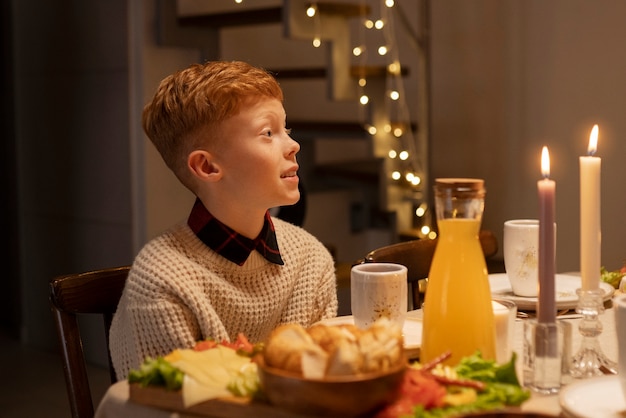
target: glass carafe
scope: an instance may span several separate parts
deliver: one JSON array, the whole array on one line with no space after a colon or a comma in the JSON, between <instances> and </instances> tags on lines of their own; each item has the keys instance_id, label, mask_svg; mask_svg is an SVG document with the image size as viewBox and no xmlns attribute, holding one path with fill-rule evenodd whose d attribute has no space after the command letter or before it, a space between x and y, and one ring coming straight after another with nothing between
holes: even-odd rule
<instances>
[{"instance_id":1,"label":"glass carafe","mask_svg":"<svg viewBox=\"0 0 626 418\"><path fill-rule=\"evenodd\" d=\"M456 365L462 357L469 356L480 350L484 359L495 359L495 330L493 309L485 259L479 239L479 234L484 205L484 181L480 179L436 179L435 190L435 203L439 235L428 278L428 284L423 311L423 329L420 362L425 363L449 351L452 355L445 364Z\"/></svg>"}]
</instances>

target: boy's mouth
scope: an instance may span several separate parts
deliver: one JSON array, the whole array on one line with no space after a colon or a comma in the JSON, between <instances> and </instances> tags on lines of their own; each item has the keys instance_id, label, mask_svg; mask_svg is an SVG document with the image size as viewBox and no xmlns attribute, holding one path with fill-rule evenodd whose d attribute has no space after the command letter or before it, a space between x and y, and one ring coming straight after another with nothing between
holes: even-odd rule
<instances>
[{"instance_id":1,"label":"boy's mouth","mask_svg":"<svg viewBox=\"0 0 626 418\"><path fill-rule=\"evenodd\" d=\"M282 178L293 177L297 175L297 170L293 170L285 173L280 176Z\"/></svg>"}]
</instances>

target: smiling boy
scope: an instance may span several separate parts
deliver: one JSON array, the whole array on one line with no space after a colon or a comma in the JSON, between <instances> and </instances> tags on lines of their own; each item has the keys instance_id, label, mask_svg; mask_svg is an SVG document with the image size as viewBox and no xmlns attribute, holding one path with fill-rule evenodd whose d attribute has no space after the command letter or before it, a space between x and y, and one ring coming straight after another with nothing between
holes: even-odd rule
<instances>
[{"instance_id":1,"label":"smiling boy","mask_svg":"<svg viewBox=\"0 0 626 418\"><path fill-rule=\"evenodd\" d=\"M130 369L139 367L145 357L164 355L174 349L192 347L196 341L208 338L233 341L241 332L253 342L263 341L276 326L286 323L298 323L306 327L320 320L337 316L336 280L333 259L324 246L314 237L303 229L270 216L269 208L295 204L299 198L296 155L301 147L289 135L281 90L275 79L265 71L242 62L210 62L203 65L195 64L164 79L152 100L145 107L143 117L144 130L174 174L197 198L188 219L147 243L135 259L110 330L110 351L118 379L125 379Z\"/></svg>"}]
</instances>

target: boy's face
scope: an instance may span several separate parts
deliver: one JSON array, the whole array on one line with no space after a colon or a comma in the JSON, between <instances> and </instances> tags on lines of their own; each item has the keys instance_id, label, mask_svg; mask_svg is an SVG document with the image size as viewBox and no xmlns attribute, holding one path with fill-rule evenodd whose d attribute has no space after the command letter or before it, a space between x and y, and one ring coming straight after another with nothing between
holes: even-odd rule
<instances>
[{"instance_id":1,"label":"boy's face","mask_svg":"<svg viewBox=\"0 0 626 418\"><path fill-rule=\"evenodd\" d=\"M300 145L292 139L286 126L286 114L281 102L275 99L261 98L244 107L240 113L224 121L221 125L219 143L214 158L223 171L222 181L233 198L241 204L248 205L252 208L266 210L272 207L295 204L299 198L296 153L300 150Z\"/></svg>"}]
</instances>

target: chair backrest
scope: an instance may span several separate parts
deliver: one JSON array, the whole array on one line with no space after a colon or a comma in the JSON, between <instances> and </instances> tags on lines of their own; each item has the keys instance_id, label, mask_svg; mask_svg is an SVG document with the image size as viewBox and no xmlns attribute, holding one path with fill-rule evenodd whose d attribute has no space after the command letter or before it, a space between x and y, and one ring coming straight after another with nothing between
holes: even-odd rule
<instances>
[{"instance_id":1,"label":"chair backrest","mask_svg":"<svg viewBox=\"0 0 626 418\"><path fill-rule=\"evenodd\" d=\"M397 243L382 247L369 252L361 262L386 262L402 264L406 266L408 271L407 280L408 278L409 290L410 304L414 309L420 307L420 293L424 293L420 289L420 284L422 280L427 278L436 246L437 240L420 239ZM480 230L479 239L486 259L492 257L497 253L498 249L497 239L491 230Z\"/></svg>"},{"instance_id":2,"label":"chair backrest","mask_svg":"<svg viewBox=\"0 0 626 418\"><path fill-rule=\"evenodd\" d=\"M73 418L93 417L94 411L77 314L102 314L104 321L108 353L108 334L112 319L124 288L130 267L125 266L56 277L50 281L49 296L60 345L67 390ZM116 381L115 373L111 363L111 359L109 354L109 368L112 384Z\"/></svg>"}]
</instances>

